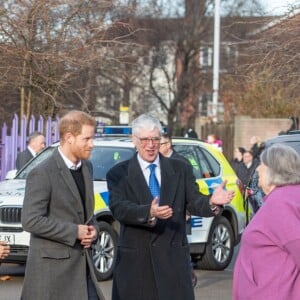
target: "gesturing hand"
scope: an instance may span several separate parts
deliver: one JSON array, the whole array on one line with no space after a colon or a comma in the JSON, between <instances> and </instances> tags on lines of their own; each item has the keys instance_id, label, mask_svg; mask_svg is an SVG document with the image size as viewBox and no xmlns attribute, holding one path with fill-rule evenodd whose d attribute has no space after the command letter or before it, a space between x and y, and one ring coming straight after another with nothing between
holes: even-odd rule
<instances>
[{"instance_id":1,"label":"gesturing hand","mask_svg":"<svg viewBox=\"0 0 300 300\"><path fill-rule=\"evenodd\" d=\"M161 206L159 206L158 199L158 197L155 197L151 204L150 212L150 216L151 218L154 217L160 219L167 219L173 216L173 209L167 205Z\"/></svg>"},{"instance_id":2,"label":"gesturing hand","mask_svg":"<svg viewBox=\"0 0 300 300\"><path fill-rule=\"evenodd\" d=\"M225 179L214 191L210 200L210 204L213 205L222 205L229 204L233 198L235 193L233 192L235 191L228 191L224 189L225 186L227 182Z\"/></svg>"}]
</instances>

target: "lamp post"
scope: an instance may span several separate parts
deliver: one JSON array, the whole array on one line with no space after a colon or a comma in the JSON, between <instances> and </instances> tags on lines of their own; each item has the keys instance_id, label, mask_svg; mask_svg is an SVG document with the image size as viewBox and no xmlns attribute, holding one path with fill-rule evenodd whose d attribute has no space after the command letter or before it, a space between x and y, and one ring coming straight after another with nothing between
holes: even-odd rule
<instances>
[{"instance_id":1,"label":"lamp post","mask_svg":"<svg viewBox=\"0 0 300 300\"><path fill-rule=\"evenodd\" d=\"M214 22L214 45L213 66L213 88L212 107L212 111L213 121L216 122L218 121L218 107L219 85L219 72L220 40L220 0L215 0Z\"/></svg>"}]
</instances>

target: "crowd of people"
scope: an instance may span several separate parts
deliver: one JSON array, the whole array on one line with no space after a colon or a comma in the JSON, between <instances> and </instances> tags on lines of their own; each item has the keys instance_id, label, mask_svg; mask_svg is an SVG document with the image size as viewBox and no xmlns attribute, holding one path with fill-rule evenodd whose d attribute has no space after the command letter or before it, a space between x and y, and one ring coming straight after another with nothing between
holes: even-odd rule
<instances>
[{"instance_id":1,"label":"crowd of people","mask_svg":"<svg viewBox=\"0 0 300 300\"><path fill-rule=\"evenodd\" d=\"M186 231L186 218L191 214L206 217L218 216L222 211L222 207L232 200L235 192L224 190L225 181L209 196L202 194L197 187L190 163L173 149L171 136L164 133L160 121L148 114L144 114L132 121L132 141L137 151L133 157L112 167L106 175L109 192L109 207L114 217L120 224L120 236L118 241L117 258L113 277L112 300L136 299L141 300L181 299L194 300L195 275L192 270ZM98 237L98 227L93 215L94 203L92 177L92 167L88 160L92 147L96 121L88 114L78 111L70 111L59 122L60 146L49 158L31 171L27 178L22 218L22 227L32 234L21 299L81 299L98 300L104 297L95 277L91 255L91 245ZM279 144L265 149L264 144L258 137L251 137L251 149L236 147L231 165L245 187L251 176L257 169L258 183L265 195L263 205L248 225L242 237L240 250L234 267L233 286L233 300L250 299L300 299L300 232L298 228L300 220L300 158L297 152L290 147ZM45 146L44 135L35 131L29 138L28 148L17 157L17 168L22 166ZM0 241L0 260L10 254L10 246ZM207 142L221 148L221 144L214 135L209 135ZM192 138L197 137L190 131Z\"/></svg>"},{"instance_id":2,"label":"crowd of people","mask_svg":"<svg viewBox=\"0 0 300 300\"><path fill-rule=\"evenodd\" d=\"M260 160L260 156L264 148L264 144L259 137L253 136L250 140L251 148L248 150L243 147L238 147L234 149L233 158L231 162L232 167L241 181L245 188L248 184L249 180L259 164Z\"/></svg>"}]
</instances>

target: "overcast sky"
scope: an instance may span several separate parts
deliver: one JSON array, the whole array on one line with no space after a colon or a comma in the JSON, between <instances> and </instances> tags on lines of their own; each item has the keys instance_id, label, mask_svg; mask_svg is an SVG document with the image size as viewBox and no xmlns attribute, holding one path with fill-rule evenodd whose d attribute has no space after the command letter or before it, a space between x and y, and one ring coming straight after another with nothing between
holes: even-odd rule
<instances>
[{"instance_id":1,"label":"overcast sky","mask_svg":"<svg viewBox=\"0 0 300 300\"><path fill-rule=\"evenodd\" d=\"M294 5L300 5L300 0L264 0L261 2L265 5L267 12L275 12L276 14L280 14L286 12Z\"/></svg>"}]
</instances>

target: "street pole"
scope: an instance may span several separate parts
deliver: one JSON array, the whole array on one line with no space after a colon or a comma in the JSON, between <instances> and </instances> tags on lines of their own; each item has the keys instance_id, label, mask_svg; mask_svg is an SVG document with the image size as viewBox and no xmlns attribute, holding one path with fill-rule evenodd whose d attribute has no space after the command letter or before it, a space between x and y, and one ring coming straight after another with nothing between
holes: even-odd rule
<instances>
[{"instance_id":1,"label":"street pole","mask_svg":"<svg viewBox=\"0 0 300 300\"><path fill-rule=\"evenodd\" d=\"M220 45L220 0L215 0L214 24L214 45L213 66L213 87L212 108L212 113L213 121L216 122L218 121L218 107L219 85L219 67Z\"/></svg>"}]
</instances>

